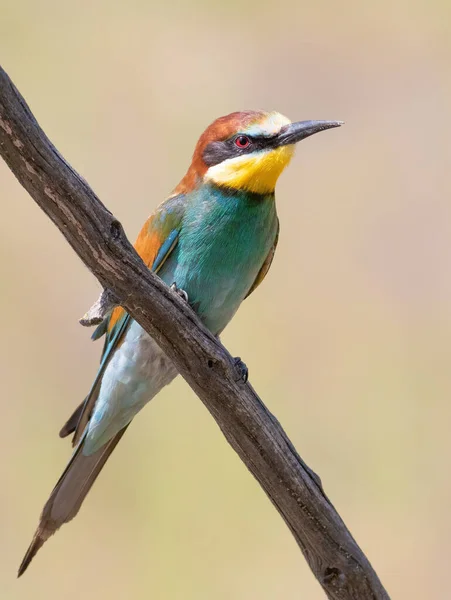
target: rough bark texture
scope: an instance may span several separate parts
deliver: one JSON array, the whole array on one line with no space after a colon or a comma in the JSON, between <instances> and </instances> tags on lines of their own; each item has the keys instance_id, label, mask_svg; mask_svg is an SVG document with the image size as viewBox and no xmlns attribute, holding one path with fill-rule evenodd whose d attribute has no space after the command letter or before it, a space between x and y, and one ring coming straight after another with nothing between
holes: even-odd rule
<instances>
[{"instance_id":1,"label":"rough bark texture","mask_svg":"<svg viewBox=\"0 0 451 600\"><path fill-rule=\"evenodd\" d=\"M266 408L249 383L244 383L233 359L224 347L204 327L190 308L172 291L146 268L126 238L121 225L103 205L88 185L61 156L43 132L24 100L5 72L0 67L0 154L24 188L52 220L81 259L105 288L111 290L127 310L161 346L211 413L229 442L258 481L289 527L315 576L330 599L376 600L389 598L372 567L324 493L319 479L303 462L277 420Z\"/></svg>"}]
</instances>

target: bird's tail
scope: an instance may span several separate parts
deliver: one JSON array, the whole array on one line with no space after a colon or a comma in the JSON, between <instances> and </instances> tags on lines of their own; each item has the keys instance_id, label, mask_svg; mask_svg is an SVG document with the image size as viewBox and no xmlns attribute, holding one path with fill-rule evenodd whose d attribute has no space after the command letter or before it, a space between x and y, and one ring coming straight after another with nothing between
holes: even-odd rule
<instances>
[{"instance_id":1,"label":"bird's tail","mask_svg":"<svg viewBox=\"0 0 451 600\"><path fill-rule=\"evenodd\" d=\"M19 577L24 573L33 558L48 538L56 532L63 524L68 522L75 517L95 480L125 431L126 426L101 448L91 455L83 455L84 435L76 448L66 468L57 483L42 511L38 528L19 568L18 573Z\"/></svg>"}]
</instances>

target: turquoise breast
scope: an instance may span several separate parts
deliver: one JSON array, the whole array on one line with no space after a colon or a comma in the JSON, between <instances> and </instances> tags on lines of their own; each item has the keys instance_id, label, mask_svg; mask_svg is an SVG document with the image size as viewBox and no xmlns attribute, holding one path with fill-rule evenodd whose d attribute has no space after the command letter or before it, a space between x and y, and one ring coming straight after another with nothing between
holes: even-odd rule
<instances>
[{"instance_id":1,"label":"turquoise breast","mask_svg":"<svg viewBox=\"0 0 451 600\"><path fill-rule=\"evenodd\" d=\"M189 301L207 327L215 334L220 333L231 319L253 284L275 240L278 226L274 195L260 195L219 188L209 183L193 192L187 203L178 244L158 274L169 286L174 282L188 293Z\"/></svg>"}]
</instances>

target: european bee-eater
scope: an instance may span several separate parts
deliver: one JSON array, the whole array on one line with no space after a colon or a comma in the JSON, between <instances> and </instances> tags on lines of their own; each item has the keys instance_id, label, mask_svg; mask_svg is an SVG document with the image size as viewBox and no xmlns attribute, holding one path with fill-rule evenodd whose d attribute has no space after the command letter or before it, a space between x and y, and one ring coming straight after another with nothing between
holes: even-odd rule
<instances>
[{"instance_id":1,"label":"european bee-eater","mask_svg":"<svg viewBox=\"0 0 451 600\"><path fill-rule=\"evenodd\" d=\"M189 303L212 333L218 335L230 321L243 300L257 288L269 270L277 244L279 225L275 202L275 185L280 175L291 160L297 142L320 131L340 126L340 121L305 121L293 123L277 112L247 111L232 113L213 122L200 137L195 149L190 167L178 186L145 223L134 246L146 264L168 285L174 284L186 294ZM20 576L44 542L62 525L74 517L102 468L136 414L165 386L175 378L177 370L152 338L119 306L95 331L93 339L106 335L100 368L88 395L60 431L61 438L74 432L72 457L44 507L36 533L19 569Z\"/></svg>"}]
</instances>

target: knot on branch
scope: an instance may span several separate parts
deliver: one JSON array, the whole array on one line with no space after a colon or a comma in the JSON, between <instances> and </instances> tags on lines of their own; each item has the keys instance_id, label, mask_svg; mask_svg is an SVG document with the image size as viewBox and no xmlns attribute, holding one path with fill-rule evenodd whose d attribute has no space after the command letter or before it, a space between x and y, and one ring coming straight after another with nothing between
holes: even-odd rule
<instances>
[{"instance_id":1,"label":"knot on branch","mask_svg":"<svg viewBox=\"0 0 451 600\"><path fill-rule=\"evenodd\" d=\"M122 237L124 233L123 228L121 224L118 220L115 219L111 222L110 227L110 232L111 236L114 241L118 241Z\"/></svg>"},{"instance_id":2,"label":"knot on branch","mask_svg":"<svg viewBox=\"0 0 451 600\"><path fill-rule=\"evenodd\" d=\"M323 579L323 584L329 587L333 587L339 589L344 587L346 581L346 577L344 573L340 569L336 567L328 567L324 570Z\"/></svg>"}]
</instances>

